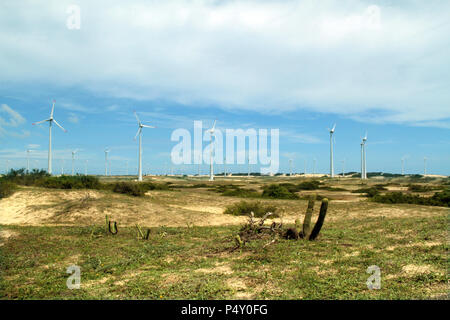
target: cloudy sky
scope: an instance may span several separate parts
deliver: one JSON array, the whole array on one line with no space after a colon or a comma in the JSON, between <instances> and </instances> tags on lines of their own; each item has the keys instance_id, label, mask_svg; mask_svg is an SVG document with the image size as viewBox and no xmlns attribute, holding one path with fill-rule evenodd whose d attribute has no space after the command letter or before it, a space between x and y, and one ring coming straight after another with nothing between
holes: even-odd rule
<instances>
[{"instance_id":1,"label":"cloudy sky","mask_svg":"<svg viewBox=\"0 0 450 320\"><path fill-rule=\"evenodd\" d=\"M56 100L55 118L69 131L65 133L54 127L54 170L58 172L64 158L68 169L72 150L79 149L77 171L84 171L84 160L89 159L91 172L101 172L103 167L103 148L110 147L113 172L123 173L125 161L129 161L130 172L136 167L137 144L133 139L137 128L132 110L159 127L144 131L144 167L154 172L166 170L170 152L175 143L170 141L171 132L177 128L192 129L194 120L203 120L206 128L217 117L219 128L280 128L281 171L287 170L289 157L293 159L295 168L303 172L305 161L309 172L315 157L318 171L327 172L329 153L327 128L336 122L336 167L339 172L344 158L346 171L359 171L360 138L368 130L367 154L369 171L400 172L401 157L405 158L407 172L423 172L423 158L428 157L429 172L450 175L450 1L365 1L361 0L245 1L21 1L3 0L0 4L0 173L8 166L24 167L26 150L32 148L33 166L45 168L48 133L45 126L32 126L30 123L48 118L52 99ZM77 15L78 8L80 13L79 29Z\"/></svg>"}]
</instances>

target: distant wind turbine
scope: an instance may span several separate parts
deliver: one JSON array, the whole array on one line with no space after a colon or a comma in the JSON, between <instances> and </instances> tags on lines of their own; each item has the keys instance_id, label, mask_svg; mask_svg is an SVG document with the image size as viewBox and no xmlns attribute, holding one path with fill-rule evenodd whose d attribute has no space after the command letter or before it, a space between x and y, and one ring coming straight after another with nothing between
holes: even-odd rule
<instances>
[{"instance_id":1,"label":"distant wind turbine","mask_svg":"<svg viewBox=\"0 0 450 320\"><path fill-rule=\"evenodd\" d=\"M289 176L292 176L292 161L294 160L290 159L289 160L289 173L290 171Z\"/></svg>"},{"instance_id":2,"label":"distant wind turbine","mask_svg":"<svg viewBox=\"0 0 450 320\"><path fill-rule=\"evenodd\" d=\"M329 128L330 138L330 177L333 178L334 176L334 167L333 150L333 135L335 131L336 124L335 123L331 130Z\"/></svg>"},{"instance_id":3,"label":"distant wind turbine","mask_svg":"<svg viewBox=\"0 0 450 320\"><path fill-rule=\"evenodd\" d=\"M210 150L210 176L209 180L212 181L214 180L213 163L213 145L212 138L214 134L216 122L216 120L215 120L213 125L212 128L209 129L210 137L210 143L211 141Z\"/></svg>"},{"instance_id":4,"label":"distant wind turbine","mask_svg":"<svg viewBox=\"0 0 450 320\"><path fill-rule=\"evenodd\" d=\"M364 138L362 138L361 145L361 179L367 179L366 166L366 158L365 147L365 143L367 140L367 131Z\"/></svg>"},{"instance_id":5,"label":"distant wind turbine","mask_svg":"<svg viewBox=\"0 0 450 320\"><path fill-rule=\"evenodd\" d=\"M78 150L73 150L72 153L72 177L74 174L74 162L75 154L76 154Z\"/></svg>"},{"instance_id":6,"label":"distant wind turbine","mask_svg":"<svg viewBox=\"0 0 450 320\"><path fill-rule=\"evenodd\" d=\"M138 123L138 130L134 139L136 140L136 137L139 136L139 142L138 169L138 181L142 181L143 180L142 177L142 128L154 128L156 127L152 126L142 124L142 123L136 113L135 111L134 113Z\"/></svg>"},{"instance_id":7,"label":"distant wind turbine","mask_svg":"<svg viewBox=\"0 0 450 320\"><path fill-rule=\"evenodd\" d=\"M424 157L424 175L428 174L427 173L427 159L428 158Z\"/></svg>"},{"instance_id":8,"label":"distant wind turbine","mask_svg":"<svg viewBox=\"0 0 450 320\"><path fill-rule=\"evenodd\" d=\"M30 171L29 166L29 153L32 151L29 149L27 149L27 173L31 172Z\"/></svg>"},{"instance_id":9,"label":"distant wind turbine","mask_svg":"<svg viewBox=\"0 0 450 320\"><path fill-rule=\"evenodd\" d=\"M34 125L46 122L49 122L49 140L48 159L48 173L52 175L52 148L51 150L52 144L52 124L53 122L65 132L67 132L67 130L62 127L53 117L54 109L56 100L53 100L53 103L51 111L50 118L32 124Z\"/></svg>"},{"instance_id":10,"label":"distant wind turbine","mask_svg":"<svg viewBox=\"0 0 450 320\"><path fill-rule=\"evenodd\" d=\"M105 176L109 175L108 174L108 161L107 157L109 152L110 152L110 150L106 148L104 151L105 153Z\"/></svg>"},{"instance_id":11,"label":"distant wind turbine","mask_svg":"<svg viewBox=\"0 0 450 320\"><path fill-rule=\"evenodd\" d=\"M88 160L85 160L85 176L87 176L88 166Z\"/></svg>"}]
</instances>

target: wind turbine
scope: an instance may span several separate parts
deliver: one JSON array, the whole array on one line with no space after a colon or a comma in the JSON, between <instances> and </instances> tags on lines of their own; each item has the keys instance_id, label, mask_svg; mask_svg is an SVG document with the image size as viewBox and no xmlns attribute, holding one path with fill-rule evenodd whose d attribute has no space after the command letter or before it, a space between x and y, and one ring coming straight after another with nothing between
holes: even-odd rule
<instances>
[{"instance_id":1,"label":"wind turbine","mask_svg":"<svg viewBox=\"0 0 450 320\"><path fill-rule=\"evenodd\" d=\"M367 179L367 175L366 162L366 151L365 146L367 139L367 130L365 136L362 140L363 144L363 158L364 164L363 162L364 166L364 179Z\"/></svg>"},{"instance_id":2,"label":"wind turbine","mask_svg":"<svg viewBox=\"0 0 450 320\"><path fill-rule=\"evenodd\" d=\"M329 131L330 135L330 177L333 178L334 176L334 168L333 151L333 135L335 130L336 124L334 124L333 128Z\"/></svg>"},{"instance_id":3,"label":"wind turbine","mask_svg":"<svg viewBox=\"0 0 450 320\"><path fill-rule=\"evenodd\" d=\"M85 176L87 176L87 172L88 168L87 170L88 164L88 160L85 160Z\"/></svg>"},{"instance_id":4,"label":"wind turbine","mask_svg":"<svg viewBox=\"0 0 450 320\"><path fill-rule=\"evenodd\" d=\"M314 158L313 161L313 177L315 175L316 163L316 158Z\"/></svg>"},{"instance_id":5,"label":"wind turbine","mask_svg":"<svg viewBox=\"0 0 450 320\"><path fill-rule=\"evenodd\" d=\"M61 159L61 175L64 175L64 159Z\"/></svg>"},{"instance_id":6,"label":"wind turbine","mask_svg":"<svg viewBox=\"0 0 450 320\"><path fill-rule=\"evenodd\" d=\"M137 120L138 124L138 130L135 137L134 136L134 140L136 140L136 137L139 136L139 151L138 170L138 181L142 181L143 180L142 177L142 128L156 128L153 126L145 125L141 122L136 113L135 111L134 114Z\"/></svg>"},{"instance_id":7,"label":"wind turbine","mask_svg":"<svg viewBox=\"0 0 450 320\"><path fill-rule=\"evenodd\" d=\"M367 131L364 138L362 138L361 147L361 179L365 179L367 178L366 171L366 160L365 147L365 143L367 140Z\"/></svg>"},{"instance_id":8,"label":"wind turbine","mask_svg":"<svg viewBox=\"0 0 450 320\"><path fill-rule=\"evenodd\" d=\"M29 153L32 151L29 149L27 149L27 174L30 172L29 167Z\"/></svg>"},{"instance_id":9,"label":"wind turbine","mask_svg":"<svg viewBox=\"0 0 450 320\"><path fill-rule=\"evenodd\" d=\"M345 157L343 161L342 159L342 177L345 177L345 160L346 162Z\"/></svg>"},{"instance_id":10,"label":"wind turbine","mask_svg":"<svg viewBox=\"0 0 450 320\"><path fill-rule=\"evenodd\" d=\"M62 127L53 117L55 102L57 101L53 100L53 103L51 111L50 118L32 124L34 125L46 122L49 122L49 140L48 159L48 173L52 175L52 152L51 145L52 139L51 141L52 133L52 124L53 122L65 132L67 132L67 130Z\"/></svg>"},{"instance_id":11,"label":"wind turbine","mask_svg":"<svg viewBox=\"0 0 450 320\"><path fill-rule=\"evenodd\" d=\"M289 169L290 171L289 176L292 176L292 161L294 160L290 159L289 160Z\"/></svg>"},{"instance_id":12,"label":"wind turbine","mask_svg":"<svg viewBox=\"0 0 450 320\"><path fill-rule=\"evenodd\" d=\"M108 174L108 163L107 156L110 151L110 150L106 148L104 151L105 153L105 176L109 175Z\"/></svg>"},{"instance_id":13,"label":"wind turbine","mask_svg":"<svg viewBox=\"0 0 450 320\"><path fill-rule=\"evenodd\" d=\"M78 150L73 150L72 153L72 177L74 174L74 162L75 154L76 154Z\"/></svg>"},{"instance_id":14,"label":"wind turbine","mask_svg":"<svg viewBox=\"0 0 450 320\"><path fill-rule=\"evenodd\" d=\"M424 157L424 177L427 173L427 159L428 158Z\"/></svg>"},{"instance_id":15,"label":"wind turbine","mask_svg":"<svg viewBox=\"0 0 450 320\"><path fill-rule=\"evenodd\" d=\"M212 128L209 129L210 137L210 143L211 141L210 150L210 179L208 180L212 181L214 180L213 165L213 155L212 157L213 151L213 147L212 138L214 134L216 122L216 120L215 120L213 125Z\"/></svg>"},{"instance_id":16,"label":"wind turbine","mask_svg":"<svg viewBox=\"0 0 450 320\"><path fill-rule=\"evenodd\" d=\"M304 177L306 177L307 171L307 159L304 159Z\"/></svg>"},{"instance_id":17,"label":"wind turbine","mask_svg":"<svg viewBox=\"0 0 450 320\"><path fill-rule=\"evenodd\" d=\"M403 177L404 173L404 164L405 160L402 156L401 161L401 174Z\"/></svg>"}]
</instances>

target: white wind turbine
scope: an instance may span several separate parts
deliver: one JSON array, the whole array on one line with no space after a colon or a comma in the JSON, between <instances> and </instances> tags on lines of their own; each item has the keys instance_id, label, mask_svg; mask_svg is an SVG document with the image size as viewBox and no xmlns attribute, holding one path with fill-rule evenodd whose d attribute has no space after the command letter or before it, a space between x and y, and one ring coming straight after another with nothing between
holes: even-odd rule
<instances>
[{"instance_id":1,"label":"white wind turbine","mask_svg":"<svg viewBox=\"0 0 450 320\"><path fill-rule=\"evenodd\" d=\"M367 131L364 138L362 138L361 147L361 179L367 179L366 166L366 158L365 147L365 143L367 140Z\"/></svg>"},{"instance_id":2,"label":"white wind turbine","mask_svg":"<svg viewBox=\"0 0 450 320\"><path fill-rule=\"evenodd\" d=\"M427 173L427 157L424 157L424 177Z\"/></svg>"},{"instance_id":3,"label":"white wind turbine","mask_svg":"<svg viewBox=\"0 0 450 320\"><path fill-rule=\"evenodd\" d=\"M108 174L108 163L107 156L110 151L110 150L106 148L104 151L105 153L105 176L109 175Z\"/></svg>"},{"instance_id":4,"label":"white wind turbine","mask_svg":"<svg viewBox=\"0 0 450 320\"><path fill-rule=\"evenodd\" d=\"M136 138L139 134L139 151L138 170L138 181L142 181L143 180L142 177L142 128L155 128L155 126L151 126L142 124L135 111L134 113L138 123L138 130L136 135L134 138L135 141L136 139Z\"/></svg>"},{"instance_id":5,"label":"white wind turbine","mask_svg":"<svg viewBox=\"0 0 450 320\"><path fill-rule=\"evenodd\" d=\"M333 150L333 135L335 130L336 124L334 124L333 128L330 130L329 128L330 138L330 177L334 178L334 167Z\"/></svg>"},{"instance_id":6,"label":"white wind turbine","mask_svg":"<svg viewBox=\"0 0 450 320\"><path fill-rule=\"evenodd\" d=\"M72 177L74 174L74 162L75 154L79 151L77 150L73 150L72 153Z\"/></svg>"},{"instance_id":7,"label":"white wind turbine","mask_svg":"<svg viewBox=\"0 0 450 320\"><path fill-rule=\"evenodd\" d=\"M52 135L52 124L53 122L65 132L67 132L67 130L62 127L53 117L55 102L57 101L53 100L53 103L51 111L50 118L32 124L34 125L46 122L49 122L49 140L48 159L48 173L52 175L52 152L51 147L52 139L51 141Z\"/></svg>"},{"instance_id":8,"label":"white wind turbine","mask_svg":"<svg viewBox=\"0 0 450 320\"><path fill-rule=\"evenodd\" d=\"M27 149L27 173L31 172L30 171L29 166L29 153L32 151L29 149Z\"/></svg>"},{"instance_id":9,"label":"white wind turbine","mask_svg":"<svg viewBox=\"0 0 450 320\"><path fill-rule=\"evenodd\" d=\"M216 122L216 120L215 120L213 125L212 128L209 129L210 137L210 143L211 141L210 148L210 176L209 180L212 181L214 180L213 163L213 147L212 138L214 134Z\"/></svg>"}]
</instances>

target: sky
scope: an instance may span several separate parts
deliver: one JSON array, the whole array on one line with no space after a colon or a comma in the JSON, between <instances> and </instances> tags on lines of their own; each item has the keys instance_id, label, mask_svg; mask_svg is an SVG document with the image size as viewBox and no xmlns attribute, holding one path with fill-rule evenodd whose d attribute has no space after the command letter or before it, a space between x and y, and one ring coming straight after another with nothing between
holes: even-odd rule
<instances>
[{"instance_id":1,"label":"sky","mask_svg":"<svg viewBox=\"0 0 450 320\"><path fill-rule=\"evenodd\" d=\"M367 130L367 171L400 173L403 157L406 173L423 173L425 156L427 160L427 173L450 175L450 1L365 1L361 0L213 1L21 1L3 0L0 4L0 174L9 168L25 167L28 148L31 168L47 168L48 126L31 124L49 117L52 100L56 100L54 117L68 132L53 126L53 173L70 172L72 151L78 150L74 163L76 172L84 173L86 162L89 173L104 173L104 149L109 148L112 174L125 174L127 161L130 174L137 171L138 142L133 139L138 127L133 113L158 128L143 128L143 172L166 173L172 166L175 173L197 173L197 165L173 166L169 155L176 142L171 141L171 133L180 127L192 131L194 120L201 120L205 129L217 119L217 129L279 129L280 172L288 172L291 158L295 172L312 172L315 158L316 172L329 172L329 128L336 122L334 162L336 172L351 171L360 171L360 143ZM233 165L227 170L247 171L246 165ZM209 166L206 158L200 170L206 174Z\"/></svg>"}]
</instances>

